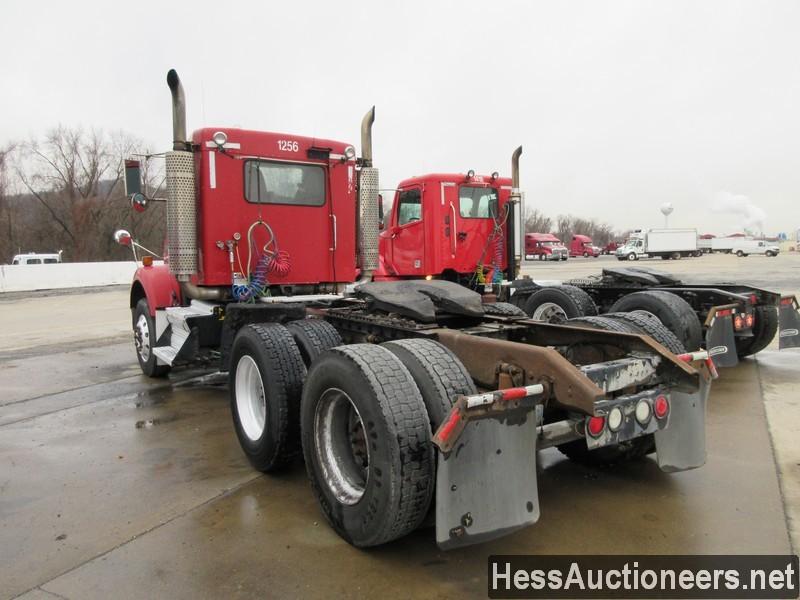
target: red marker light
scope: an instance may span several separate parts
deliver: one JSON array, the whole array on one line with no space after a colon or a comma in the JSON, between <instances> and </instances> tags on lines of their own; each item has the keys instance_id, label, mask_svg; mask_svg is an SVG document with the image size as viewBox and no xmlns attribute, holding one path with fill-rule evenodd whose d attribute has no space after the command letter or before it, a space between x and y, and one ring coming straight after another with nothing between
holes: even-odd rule
<instances>
[{"instance_id":1,"label":"red marker light","mask_svg":"<svg viewBox=\"0 0 800 600\"><path fill-rule=\"evenodd\" d=\"M655 415L658 419L662 419L668 414L669 410L669 402L665 396L661 395L656 398L654 405L654 411Z\"/></svg>"},{"instance_id":2,"label":"red marker light","mask_svg":"<svg viewBox=\"0 0 800 600\"><path fill-rule=\"evenodd\" d=\"M605 417L599 416L593 416L588 419L587 428L589 434L593 437L598 437L603 431L605 427Z\"/></svg>"}]
</instances>

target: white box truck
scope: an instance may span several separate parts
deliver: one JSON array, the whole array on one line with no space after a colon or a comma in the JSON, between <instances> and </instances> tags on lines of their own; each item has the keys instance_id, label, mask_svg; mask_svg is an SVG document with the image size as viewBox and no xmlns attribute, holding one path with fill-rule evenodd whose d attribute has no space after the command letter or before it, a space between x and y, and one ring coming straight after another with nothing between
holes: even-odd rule
<instances>
[{"instance_id":1,"label":"white box truck","mask_svg":"<svg viewBox=\"0 0 800 600\"><path fill-rule=\"evenodd\" d=\"M634 231L624 245L616 250L617 260L637 260L641 258L658 257L665 259L679 259L686 256L699 256L703 253L698 248L697 231L693 229L651 229L646 231L640 230Z\"/></svg>"}]
</instances>

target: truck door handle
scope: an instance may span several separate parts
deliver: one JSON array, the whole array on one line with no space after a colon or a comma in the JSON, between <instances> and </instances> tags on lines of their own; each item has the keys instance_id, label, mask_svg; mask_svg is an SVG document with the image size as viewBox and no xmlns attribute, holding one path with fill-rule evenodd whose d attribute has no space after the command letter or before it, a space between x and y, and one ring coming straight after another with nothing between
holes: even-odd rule
<instances>
[{"instance_id":1,"label":"truck door handle","mask_svg":"<svg viewBox=\"0 0 800 600\"><path fill-rule=\"evenodd\" d=\"M332 251L336 251L338 245L337 232L337 219L335 214L330 215L332 220L333 236L333 246L328 250Z\"/></svg>"}]
</instances>

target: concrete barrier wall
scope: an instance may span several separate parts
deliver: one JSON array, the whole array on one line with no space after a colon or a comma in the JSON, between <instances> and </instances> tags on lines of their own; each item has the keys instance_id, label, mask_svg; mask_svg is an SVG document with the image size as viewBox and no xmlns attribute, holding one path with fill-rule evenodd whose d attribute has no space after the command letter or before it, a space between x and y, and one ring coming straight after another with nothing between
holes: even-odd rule
<instances>
[{"instance_id":1,"label":"concrete barrier wall","mask_svg":"<svg viewBox=\"0 0 800 600\"><path fill-rule=\"evenodd\" d=\"M5 292L28 291L48 289L70 288L124 284L129 284L137 267L137 263L133 261L116 262L67 263L32 265L0 265L0 293Z\"/></svg>"}]
</instances>

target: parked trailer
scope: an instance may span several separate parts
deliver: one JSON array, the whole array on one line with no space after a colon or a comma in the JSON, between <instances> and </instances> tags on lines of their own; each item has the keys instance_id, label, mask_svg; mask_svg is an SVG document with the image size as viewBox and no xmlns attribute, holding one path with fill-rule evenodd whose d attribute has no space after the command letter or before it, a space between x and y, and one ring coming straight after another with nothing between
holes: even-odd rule
<instances>
[{"instance_id":1,"label":"parked trailer","mask_svg":"<svg viewBox=\"0 0 800 600\"><path fill-rule=\"evenodd\" d=\"M673 354L652 338L601 322L565 326L535 322L508 304L483 305L481 295L449 281L369 281L378 263L378 174L372 163L371 131L374 109L362 120L362 157L348 144L293 135L234 129L199 129L188 142L185 127L185 99L178 75L172 70L167 77L173 100L173 151L166 153L168 258L165 266L142 266L136 273L130 296L137 356L146 375L163 376L172 368L202 363L228 373L233 424L243 451L255 468L269 473L281 469L302 453L321 510L332 527L348 542L364 548L402 537L421 525L429 511L435 515L437 544L446 549L489 540L538 521L539 515L535 450L553 445L575 460L616 461L654 451L661 470L672 472L698 467L705 461L705 403L714 366L706 353ZM665 340L666 330L654 328L654 334ZM459 238L451 219L450 236Z\"/></svg>"},{"instance_id":2,"label":"parked trailer","mask_svg":"<svg viewBox=\"0 0 800 600\"><path fill-rule=\"evenodd\" d=\"M732 253L734 245L744 239L751 239L753 238L731 237L723 237L719 238L702 238L698 239L698 247L702 252L709 253Z\"/></svg>"},{"instance_id":3,"label":"parked trailer","mask_svg":"<svg viewBox=\"0 0 800 600\"><path fill-rule=\"evenodd\" d=\"M488 219L484 229L501 233L493 237L471 238L471 245L456 246L463 271L431 272L427 276L447 278L482 291L490 290L489 299L512 304L534 319L560 323L573 319L612 314L617 318L619 312L642 311L659 316L686 350L703 346L713 353L720 366L734 366L738 359L762 351L778 334L781 348L800 347L800 323L794 298L747 285L727 283L686 284L666 273L640 268L604 269L601 276L564 282L535 282L529 279L516 279L513 232L520 222L516 215L523 214L519 205L513 210L504 205L511 202L510 196L500 196L498 212L506 217L494 227ZM429 202L423 202L419 230L419 243L414 250L419 256L428 256L447 244L447 223L439 230L442 219L426 207L440 204L434 196ZM437 174L435 184L424 188L456 187L464 182L464 174ZM399 279L419 276L414 271L397 262L388 278ZM692 230L666 230L668 241L677 232L689 249L697 234ZM382 234L381 259L393 240L390 229ZM518 177L518 150L512 158L512 180ZM503 269L502 274L482 259L488 255ZM399 184L402 191L412 179ZM638 331L646 331L646 327L639 323ZM507 230L513 234L507 238L502 237ZM496 275L503 275L504 279L498 283ZM662 230L655 230L657 238Z\"/></svg>"}]
</instances>

